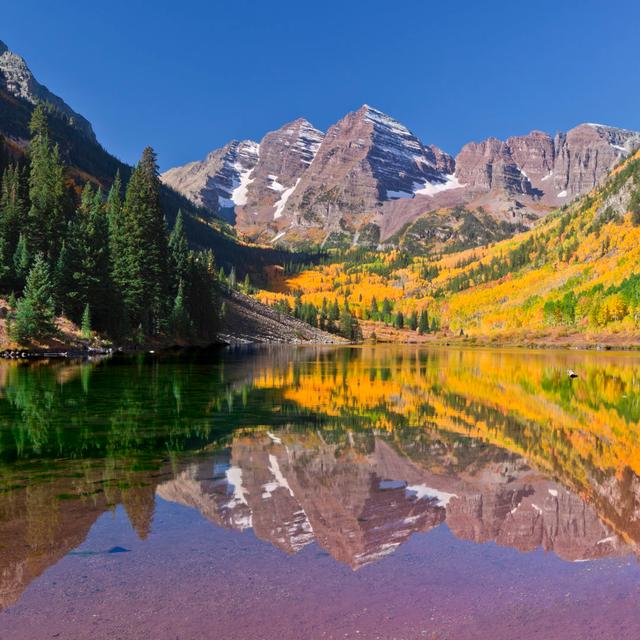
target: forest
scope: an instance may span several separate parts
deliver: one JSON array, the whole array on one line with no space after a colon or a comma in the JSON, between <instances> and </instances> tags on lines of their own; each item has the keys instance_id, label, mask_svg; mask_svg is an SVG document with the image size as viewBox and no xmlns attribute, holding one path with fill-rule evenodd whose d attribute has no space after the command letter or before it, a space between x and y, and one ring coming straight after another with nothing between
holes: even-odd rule
<instances>
[{"instance_id":1,"label":"forest","mask_svg":"<svg viewBox=\"0 0 640 640\"><path fill-rule=\"evenodd\" d=\"M90 340L96 332L115 341L138 344L150 339L166 339L210 341L214 339L221 306L219 302L220 288L213 252L189 249L183 215L179 212L170 231L161 207L161 191L156 154L152 148L147 148L125 184L118 171L107 194L88 177L82 188L68 174L58 146L50 137L47 108L40 103L33 111L29 127L30 137L26 158L16 157L1 143L0 169L3 173L0 194L0 293L6 300L5 314L9 336L20 345L54 337L58 331L57 319L63 316L80 325L83 338Z\"/></svg>"}]
</instances>

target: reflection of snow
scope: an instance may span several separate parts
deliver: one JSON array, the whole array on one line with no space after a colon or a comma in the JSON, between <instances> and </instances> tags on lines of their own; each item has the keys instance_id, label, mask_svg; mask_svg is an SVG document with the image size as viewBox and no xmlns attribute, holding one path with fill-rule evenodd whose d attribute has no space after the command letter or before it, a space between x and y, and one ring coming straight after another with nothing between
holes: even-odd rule
<instances>
[{"instance_id":1,"label":"reflection of snow","mask_svg":"<svg viewBox=\"0 0 640 640\"><path fill-rule=\"evenodd\" d=\"M436 500L439 506L446 506L452 498L459 497L455 494L449 493L435 489L424 484L419 484L417 485L410 485L405 488L406 492L417 499L427 498Z\"/></svg>"},{"instance_id":2,"label":"reflection of snow","mask_svg":"<svg viewBox=\"0 0 640 640\"><path fill-rule=\"evenodd\" d=\"M435 183L425 182L422 186L418 183L414 183L414 193L417 195L433 195L440 192L452 189L456 189L465 186L459 182L457 177L452 174L446 176L446 182L433 182Z\"/></svg>"},{"instance_id":3,"label":"reflection of snow","mask_svg":"<svg viewBox=\"0 0 640 640\"><path fill-rule=\"evenodd\" d=\"M248 505L246 498L248 492L242 482L242 471L239 467L233 466L226 471L226 477L229 485L233 486L233 495L227 507L232 508L240 504Z\"/></svg>"},{"instance_id":4,"label":"reflection of snow","mask_svg":"<svg viewBox=\"0 0 640 640\"><path fill-rule=\"evenodd\" d=\"M264 484L263 487L265 491L262 495L263 498L268 498L279 487L287 489L292 498L294 494L287 480L281 472L277 458L273 455L269 455L269 469L274 477L275 481Z\"/></svg>"},{"instance_id":5,"label":"reflection of snow","mask_svg":"<svg viewBox=\"0 0 640 640\"><path fill-rule=\"evenodd\" d=\"M281 196L275 206L275 210L273 216L274 219L277 219L281 217L287 202L290 197L300 181L299 177L294 185L286 189L281 192Z\"/></svg>"},{"instance_id":6,"label":"reflection of snow","mask_svg":"<svg viewBox=\"0 0 640 640\"><path fill-rule=\"evenodd\" d=\"M246 509L235 510L242 505L249 506L246 497L249 493L243 484L242 475L242 471L238 466L233 466L226 470L226 476L228 484L233 487L233 492L231 500L224 506L228 509L232 509L231 519L235 527L240 530L244 530L252 527L252 514L250 510L247 514Z\"/></svg>"}]
</instances>

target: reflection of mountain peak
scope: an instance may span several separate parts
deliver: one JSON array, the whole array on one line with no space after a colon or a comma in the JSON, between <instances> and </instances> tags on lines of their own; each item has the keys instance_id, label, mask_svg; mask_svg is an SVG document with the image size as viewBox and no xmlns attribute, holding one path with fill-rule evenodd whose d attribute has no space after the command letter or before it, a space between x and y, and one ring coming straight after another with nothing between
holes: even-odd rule
<instances>
[{"instance_id":1,"label":"reflection of mountain peak","mask_svg":"<svg viewBox=\"0 0 640 640\"><path fill-rule=\"evenodd\" d=\"M292 554L315 540L335 558L355 569L390 554L415 532L426 531L444 522L457 537L478 542L494 541L526 552L541 547L571 561L620 553L613 538L594 513L581 499L533 472L519 459L487 465L471 474L438 474L401 454L389 441L376 436L371 453L362 456L304 435L270 436L261 435L237 437L223 471L211 477L210 462L194 465L156 490L161 497L198 508L205 516L220 525L240 531L251 526L257 536Z\"/></svg>"}]
</instances>

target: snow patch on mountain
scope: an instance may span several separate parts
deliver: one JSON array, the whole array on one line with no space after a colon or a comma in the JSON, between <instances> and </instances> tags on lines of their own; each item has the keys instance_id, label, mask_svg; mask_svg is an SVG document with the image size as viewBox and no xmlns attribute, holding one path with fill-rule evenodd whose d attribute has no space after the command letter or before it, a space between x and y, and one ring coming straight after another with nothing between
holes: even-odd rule
<instances>
[{"instance_id":1,"label":"snow patch on mountain","mask_svg":"<svg viewBox=\"0 0 640 640\"><path fill-rule=\"evenodd\" d=\"M281 217L288 200L291 195L300 182L300 178L298 178L293 186L283 191L281 196L278 202L276 203L273 218L277 219Z\"/></svg>"},{"instance_id":2,"label":"snow patch on mountain","mask_svg":"<svg viewBox=\"0 0 640 640\"><path fill-rule=\"evenodd\" d=\"M430 196L448 190L462 188L466 185L463 185L454 174L444 175L444 182L426 182L421 185L419 183L414 185L414 195L426 195Z\"/></svg>"}]
</instances>

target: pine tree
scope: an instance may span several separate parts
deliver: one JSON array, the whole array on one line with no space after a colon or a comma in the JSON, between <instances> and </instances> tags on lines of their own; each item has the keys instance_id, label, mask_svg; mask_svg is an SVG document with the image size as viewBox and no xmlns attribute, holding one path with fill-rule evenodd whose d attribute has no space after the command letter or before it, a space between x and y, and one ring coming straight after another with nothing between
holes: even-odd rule
<instances>
[{"instance_id":1,"label":"pine tree","mask_svg":"<svg viewBox=\"0 0 640 640\"><path fill-rule=\"evenodd\" d=\"M323 298L319 315L318 324L319 328L323 330L327 330L329 320L328 315L328 310L327 299Z\"/></svg>"},{"instance_id":2,"label":"pine tree","mask_svg":"<svg viewBox=\"0 0 640 640\"><path fill-rule=\"evenodd\" d=\"M127 254L126 249L124 215L122 196L122 183L119 171L117 171L106 201L106 214L108 225L108 243L110 263L110 269L111 291L110 295L111 309L109 320L110 331L115 335L125 336L130 329L128 316L126 312L123 293L120 287L127 277L127 264L124 258Z\"/></svg>"},{"instance_id":3,"label":"pine tree","mask_svg":"<svg viewBox=\"0 0 640 640\"><path fill-rule=\"evenodd\" d=\"M23 172L18 165L12 165L7 168L3 174L0 190L0 267L1 283L4 289L12 288L17 285L14 266L12 260L16 250L21 229L24 227L26 218L26 194L24 188Z\"/></svg>"},{"instance_id":4,"label":"pine tree","mask_svg":"<svg viewBox=\"0 0 640 640\"><path fill-rule=\"evenodd\" d=\"M383 300L381 314L381 320L387 324L391 322L392 305L388 299L384 298Z\"/></svg>"},{"instance_id":5,"label":"pine tree","mask_svg":"<svg viewBox=\"0 0 640 640\"><path fill-rule=\"evenodd\" d=\"M372 320L379 320L379 309L377 301L374 295L371 300L369 313Z\"/></svg>"},{"instance_id":6,"label":"pine tree","mask_svg":"<svg viewBox=\"0 0 640 640\"><path fill-rule=\"evenodd\" d=\"M347 300L345 299L343 307L340 314L339 334L353 342L359 342L362 338L362 334L360 326L357 320L350 310Z\"/></svg>"},{"instance_id":7,"label":"pine tree","mask_svg":"<svg viewBox=\"0 0 640 640\"><path fill-rule=\"evenodd\" d=\"M18 288L22 288L30 267L31 261L30 253L27 244L27 240L25 235L20 233L16 249L13 258L13 266Z\"/></svg>"},{"instance_id":8,"label":"pine tree","mask_svg":"<svg viewBox=\"0 0 640 640\"><path fill-rule=\"evenodd\" d=\"M83 312L81 326L81 333L83 338L87 340L91 338L91 326L90 305L86 304Z\"/></svg>"},{"instance_id":9,"label":"pine tree","mask_svg":"<svg viewBox=\"0 0 640 640\"><path fill-rule=\"evenodd\" d=\"M189 250L188 243L184 228L184 224L182 211L179 210L172 230L169 239L169 250L171 274L173 281L174 290L177 291L178 285L186 279L187 273L189 254Z\"/></svg>"},{"instance_id":10,"label":"pine tree","mask_svg":"<svg viewBox=\"0 0 640 640\"><path fill-rule=\"evenodd\" d=\"M418 327L418 332L421 334L429 333L430 330L428 313L426 309L423 309L420 315Z\"/></svg>"},{"instance_id":11,"label":"pine tree","mask_svg":"<svg viewBox=\"0 0 640 640\"><path fill-rule=\"evenodd\" d=\"M38 254L27 277L23 297L17 301L15 315L11 327L12 336L20 342L43 338L55 334L57 330L55 324L55 313L53 297L53 290L47 264L42 254Z\"/></svg>"},{"instance_id":12,"label":"pine tree","mask_svg":"<svg viewBox=\"0 0 640 640\"><path fill-rule=\"evenodd\" d=\"M65 240L62 245L56 265L54 278L57 306L76 322L80 322L86 304L91 306L95 327L99 330L105 330L112 327L110 320L112 296L108 222L100 189L95 192L89 182L84 187L80 205L73 220L69 223Z\"/></svg>"},{"instance_id":13,"label":"pine tree","mask_svg":"<svg viewBox=\"0 0 640 640\"><path fill-rule=\"evenodd\" d=\"M168 247L166 226L160 205L160 184L155 152L149 146L144 150L141 160L133 172L127 188L122 217L122 246L114 257L114 276L118 289L122 294L126 312L133 324L141 324L144 331L150 334L159 334L166 316L169 286L168 275Z\"/></svg>"},{"instance_id":14,"label":"pine tree","mask_svg":"<svg viewBox=\"0 0 640 640\"><path fill-rule=\"evenodd\" d=\"M394 319L394 327L398 329L403 329L404 327L404 315L402 311L398 311Z\"/></svg>"},{"instance_id":15,"label":"pine tree","mask_svg":"<svg viewBox=\"0 0 640 640\"><path fill-rule=\"evenodd\" d=\"M27 216L27 232L30 249L34 252L41 252L50 261L56 261L61 241L61 232L65 217L65 195L64 168L59 156L58 147L51 144L49 136L45 107L38 103L33 113L30 125L31 139L29 146L29 196L30 206Z\"/></svg>"},{"instance_id":16,"label":"pine tree","mask_svg":"<svg viewBox=\"0 0 640 640\"><path fill-rule=\"evenodd\" d=\"M189 317L186 306L184 287L184 283L181 281L178 286L178 289L174 301L170 319L170 330L173 336L179 338L185 338L189 336L191 328Z\"/></svg>"},{"instance_id":17,"label":"pine tree","mask_svg":"<svg viewBox=\"0 0 640 640\"><path fill-rule=\"evenodd\" d=\"M334 323L340 319L340 308L337 300L334 300L333 304L330 306L329 313L329 320Z\"/></svg>"},{"instance_id":18,"label":"pine tree","mask_svg":"<svg viewBox=\"0 0 640 640\"><path fill-rule=\"evenodd\" d=\"M214 256L210 250L203 252L190 252L189 259L188 277L185 283L185 295L187 312L191 325L193 334L201 340L209 340L214 339L220 317L222 317L222 309L218 302L217 291L218 283Z\"/></svg>"},{"instance_id":19,"label":"pine tree","mask_svg":"<svg viewBox=\"0 0 640 640\"><path fill-rule=\"evenodd\" d=\"M417 311L414 310L410 315L409 317L408 326L412 331L416 330L418 326L418 315Z\"/></svg>"}]
</instances>

